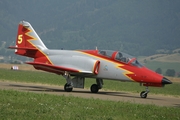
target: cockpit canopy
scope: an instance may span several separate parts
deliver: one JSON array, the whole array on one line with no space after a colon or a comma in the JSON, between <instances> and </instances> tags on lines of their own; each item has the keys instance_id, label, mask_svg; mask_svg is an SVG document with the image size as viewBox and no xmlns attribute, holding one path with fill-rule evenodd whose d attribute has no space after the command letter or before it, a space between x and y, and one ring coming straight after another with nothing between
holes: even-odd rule
<instances>
[{"instance_id":1,"label":"cockpit canopy","mask_svg":"<svg viewBox=\"0 0 180 120\"><path fill-rule=\"evenodd\" d=\"M101 50L100 49L99 54L115 60L128 64L130 63L131 65L141 67L143 66L138 62L136 58L128 54L122 52L109 50Z\"/></svg>"},{"instance_id":2,"label":"cockpit canopy","mask_svg":"<svg viewBox=\"0 0 180 120\"><path fill-rule=\"evenodd\" d=\"M136 57L134 57L122 52L118 52L115 57L115 59L125 63L127 63L133 59L134 58Z\"/></svg>"}]
</instances>

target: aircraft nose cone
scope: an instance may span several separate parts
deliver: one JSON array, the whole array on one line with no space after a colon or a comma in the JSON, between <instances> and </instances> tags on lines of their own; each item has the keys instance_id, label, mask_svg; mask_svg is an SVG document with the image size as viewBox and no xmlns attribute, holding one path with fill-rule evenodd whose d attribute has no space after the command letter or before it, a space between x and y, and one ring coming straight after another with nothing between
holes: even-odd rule
<instances>
[{"instance_id":1,"label":"aircraft nose cone","mask_svg":"<svg viewBox=\"0 0 180 120\"><path fill-rule=\"evenodd\" d=\"M162 83L163 84L172 84L172 82L168 79L164 77L163 76Z\"/></svg>"}]
</instances>

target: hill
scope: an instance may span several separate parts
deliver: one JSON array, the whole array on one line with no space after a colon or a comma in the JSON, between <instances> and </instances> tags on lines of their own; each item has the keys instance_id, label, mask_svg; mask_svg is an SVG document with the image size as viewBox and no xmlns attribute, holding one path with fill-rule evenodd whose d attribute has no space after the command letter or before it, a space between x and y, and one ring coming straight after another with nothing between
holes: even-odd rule
<instances>
[{"instance_id":1,"label":"hill","mask_svg":"<svg viewBox=\"0 0 180 120\"><path fill-rule=\"evenodd\" d=\"M165 72L169 69L174 69L176 73L176 76L179 76L180 72L180 53L174 52L176 53L166 54L157 54L149 56L146 56L138 57L138 60L146 66L151 69L155 71L156 70L159 68L163 69L162 70L162 72L165 76Z\"/></svg>"},{"instance_id":2,"label":"hill","mask_svg":"<svg viewBox=\"0 0 180 120\"><path fill-rule=\"evenodd\" d=\"M96 46L100 49L105 49L120 50L136 56L143 55L151 55L156 53L156 51L160 49L171 50L179 48L180 40L179 41L180 35L180 0L174 0L159 1L155 0L147 1L142 0L138 1L130 0L126 1L112 0L114 1L104 0L54 0L50 2L49 0L33 0L29 1L25 0L18 0L14 1L0 1L0 44L6 42L6 45L0 51L0 55L13 55L11 51L5 49L8 45L13 45L16 38L17 26L20 20L24 20L29 21L46 44L48 48L81 49L94 49Z\"/></svg>"},{"instance_id":3,"label":"hill","mask_svg":"<svg viewBox=\"0 0 180 120\"><path fill-rule=\"evenodd\" d=\"M145 56L139 58L140 61L144 63L147 63L149 61L156 61L163 62L167 62L174 63L172 62L180 63L180 54L178 53L174 53L172 54L157 54L145 57Z\"/></svg>"}]
</instances>

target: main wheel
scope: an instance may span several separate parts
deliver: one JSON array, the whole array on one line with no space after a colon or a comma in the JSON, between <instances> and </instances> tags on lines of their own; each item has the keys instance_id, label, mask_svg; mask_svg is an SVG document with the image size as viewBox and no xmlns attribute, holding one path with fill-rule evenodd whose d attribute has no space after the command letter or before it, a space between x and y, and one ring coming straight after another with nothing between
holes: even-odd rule
<instances>
[{"instance_id":1,"label":"main wheel","mask_svg":"<svg viewBox=\"0 0 180 120\"><path fill-rule=\"evenodd\" d=\"M71 85L68 85L67 82L64 86L64 90L67 92L71 92L73 88Z\"/></svg>"},{"instance_id":2,"label":"main wheel","mask_svg":"<svg viewBox=\"0 0 180 120\"><path fill-rule=\"evenodd\" d=\"M97 93L99 89L98 85L97 84L93 84L90 89L91 89L92 94L93 93Z\"/></svg>"},{"instance_id":3,"label":"main wheel","mask_svg":"<svg viewBox=\"0 0 180 120\"><path fill-rule=\"evenodd\" d=\"M144 91L143 90L140 94L141 98L146 98L147 97L147 93Z\"/></svg>"}]
</instances>

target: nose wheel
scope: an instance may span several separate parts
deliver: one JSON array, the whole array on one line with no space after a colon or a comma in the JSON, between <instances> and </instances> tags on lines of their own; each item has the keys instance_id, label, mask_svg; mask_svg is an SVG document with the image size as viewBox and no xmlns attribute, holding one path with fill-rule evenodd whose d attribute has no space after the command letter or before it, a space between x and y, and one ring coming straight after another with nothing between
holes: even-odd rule
<instances>
[{"instance_id":1,"label":"nose wheel","mask_svg":"<svg viewBox=\"0 0 180 120\"><path fill-rule=\"evenodd\" d=\"M142 91L140 94L140 97L143 98L147 98L147 93L148 95L149 91L148 87L146 87L146 91Z\"/></svg>"}]
</instances>

